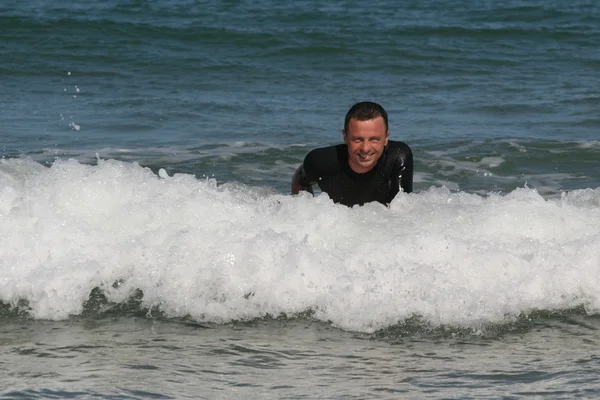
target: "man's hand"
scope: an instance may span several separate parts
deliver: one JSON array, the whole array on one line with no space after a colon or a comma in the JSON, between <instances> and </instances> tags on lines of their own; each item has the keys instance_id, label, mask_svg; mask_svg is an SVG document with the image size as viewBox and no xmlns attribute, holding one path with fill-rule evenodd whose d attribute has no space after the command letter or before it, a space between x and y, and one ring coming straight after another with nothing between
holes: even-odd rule
<instances>
[{"instance_id":1,"label":"man's hand","mask_svg":"<svg viewBox=\"0 0 600 400\"><path fill-rule=\"evenodd\" d=\"M291 194L294 195L298 194L301 191L306 191L314 195L313 191L312 186L304 186L298 183L297 178L297 170L292 177L291 190Z\"/></svg>"}]
</instances>

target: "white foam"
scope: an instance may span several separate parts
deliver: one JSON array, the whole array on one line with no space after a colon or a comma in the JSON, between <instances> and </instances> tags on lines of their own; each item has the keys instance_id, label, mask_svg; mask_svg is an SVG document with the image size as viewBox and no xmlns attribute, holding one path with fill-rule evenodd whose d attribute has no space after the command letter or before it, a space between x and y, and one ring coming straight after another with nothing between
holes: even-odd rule
<instances>
[{"instance_id":1,"label":"white foam","mask_svg":"<svg viewBox=\"0 0 600 400\"><path fill-rule=\"evenodd\" d=\"M526 152L528 151L525 146L524 146L515 139L511 139L507 141L507 142L510 146L515 148L520 152Z\"/></svg>"},{"instance_id":2,"label":"white foam","mask_svg":"<svg viewBox=\"0 0 600 400\"><path fill-rule=\"evenodd\" d=\"M198 180L190 175L162 173L158 176L136 164L100 160L97 167L59 159L50 169L28 159L0 159L0 300L13 303L26 298L36 318L61 319L80 312L92 288L102 286L112 301L124 301L137 287L144 292L144 305L158 307L169 316L187 316L203 321L221 322L314 310L316 317L342 328L368 332L397 323L417 313L433 324L472 326L484 322L498 322L533 309L565 309L583 304L592 313L600 309L600 223L600 189L578 190L555 199L545 199L532 189L518 189L504 196L491 193L484 196L435 188L419 194L400 194L388 208L374 203L352 209L332 203L326 195L291 197L263 189L233 184L218 186L215 180ZM117 289L111 286L118 279L124 280Z\"/></svg>"},{"instance_id":3,"label":"white foam","mask_svg":"<svg viewBox=\"0 0 600 400\"><path fill-rule=\"evenodd\" d=\"M600 149L600 141L596 140L594 141L583 141L577 142L577 146L576 147L583 149Z\"/></svg>"},{"instance_id":4,"label":"white foam","mask_svg":"<svg viewBox=\"0 0 600 400\"><path fill-rule=\"evenodd\" d=\"M272 149L281 150L289 149L297 147L306 147L303 145L294 144L283 146L277 146L269 143L239 142L222 142L224 143L210 144L208 148L200 146L154 146L148 147L114 148L109 147L100 149L66 149L54 147L42 149L41 157L49 156L56 156L74 158L80 161L84 161L95 158L94 154L97 153L106 158L117 155L127 161L134 161L144 158L154 159L161 158L167 159L172 163L198 160L203 158L218 157L231 159L240 155L251 154L267 151Z\"/></svg>"},{"instance_id":5,"label":"white foam","mask_svg":"<svg viewBox=\"0 0 600 400\"><path fill-rule=\"evenodd\" d=\"M498 167L500 165L506 161L501 157L483 157L480 162L480 165L486 166L492 168Z\"/></svg>"}]
</instances>

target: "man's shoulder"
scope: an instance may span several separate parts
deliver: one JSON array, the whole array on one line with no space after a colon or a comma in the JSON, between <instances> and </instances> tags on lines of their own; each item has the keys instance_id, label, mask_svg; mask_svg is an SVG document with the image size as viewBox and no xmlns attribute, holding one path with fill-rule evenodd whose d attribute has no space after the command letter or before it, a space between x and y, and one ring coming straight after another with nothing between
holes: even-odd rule
<instances>
[{"instance_id":1,"label":"man's shoulder","mask_svg":"<svg viewBox=\"0 0 600 400\"><path fill-rule=\"evenodd\" d=\"M392 171L394 171L398 168L403 168L407 167L411 168L413 161L413 156L412 152L410 148L406 143L399 141L393 141L389 140L386 149L386 155L383 162L387 166L392 168Z\"/></svg>"},{"instance_id":2,"label":"man's shoulder","mask_svg":"<svg viewBox=\"0 0 600 400\"><path fill-rule=\"evenodd\" d=\"M312 150L306 155L305 162L312 164L323 165L323 164L327 165L332 163L337 162L340 152L342 153L347 152L345 144L338 144L324 147L316 148Z\"/></svg>"},{"instance_id":3,"label":"man's shoulder","mask_svg":"<svg viewBox=\"0 0 600 400\"><path fill-rule=\"evenodd\" d=\"M397 141L389 140L387 145L387 149L394 152L411 152L409 145L401 141Z\"/></svg>"},{"instance_id":4,"label":"man's shoulder","mask_svg":"<svg viewBox=\"0 0 600 400\"><path fill-rule=\"evenodd\" d=\"M338 172L340 168L340 158L347 154L346 145L344 144L338 144L340 145L335 145L317 148L310 151L306 156L304 162L304 167L313 174L318 174L318 175Z\"/></svg>"},{"instance_id":5,"label":"man's shoulder","mask_svg":"<svg viewBox=\"0 0 600 400\"><path fill-rule=\"evenodd\" d=\"M316 148L310 151L307 155L307 157L315 158L319 158L337 156L338 152L339 151L341 147L345 147L345 145L343 144L337 144L339 145L334 145Z\"/></svg>"}]
</instances>

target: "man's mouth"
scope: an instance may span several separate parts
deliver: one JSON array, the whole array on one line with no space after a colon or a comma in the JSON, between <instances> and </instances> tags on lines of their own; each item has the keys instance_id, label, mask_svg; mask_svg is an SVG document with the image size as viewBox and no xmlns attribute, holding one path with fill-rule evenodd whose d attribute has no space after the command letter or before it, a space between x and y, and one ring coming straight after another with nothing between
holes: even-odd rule
<instances>
[{"instance_id":1,"label":"man's mouth","mask_svg":"<svg viewBox=\"0 0 600 400\"><path fill-rule=\"evenodd\" d=\"M359 159L362 161L367 161L371 158L372 154L370 153L366 154L359 154Z\"/></svg>"}]
</instances>

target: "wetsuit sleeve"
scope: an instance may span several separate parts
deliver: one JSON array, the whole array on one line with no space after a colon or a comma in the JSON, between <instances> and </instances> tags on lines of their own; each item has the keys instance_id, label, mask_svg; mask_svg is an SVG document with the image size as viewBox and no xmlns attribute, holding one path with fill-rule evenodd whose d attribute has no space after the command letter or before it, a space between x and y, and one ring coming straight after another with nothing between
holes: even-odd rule
<instances>
[{"instance_id":1,"label":"wetsuit sleeve","mask_svg":"<svg viewBox=\"0 0 600 400\"><path fill-rule=\"evenodd\" d=\"M399 169L399 176L400 186L405 193L412 193L413 189L413 182L414 164L413 155L410 147L406 146L406 148L402 155L401 160L401 165Z\"/></svg>"},{"instance_id":2,"label":"wetsuit sleeve","mask_svg":"<svg viewBox=\"0 0 600 400\"><path fill-rule=\"evenodd\" d=\"M304 161L297 169L294 176L295 182L304 187L312 186L311 185L315 182L311 182L311 181L308 176L304 167Z\"/></svg>"},{"instance_id":3,"label":"wetsuit sleeve","mask_svg":"<svg viewBox=\"0 0 600 400\"><path fill-rule=\"evenodd\" d=\"M292 181L292 193L297 193L298 190L307 190L312 193L312 185L318 185L323 192L322 184L341 173L342 159L347 163L347 149L345 145L334 145L313 149L307 154L303 162L297 170Z\"/></svg>"},{"instance_id":4,"label":"wetsuit sleeve","mask_svg":"<svg viewBox=\"0 0 600 400\"><path fill-rule=\"evenodd\" d=\"M411 193L413 190L413 182L414 164L412 152L409 146L402 142L394 142L390 141L390 150L392 154L391 160L393 160L391 164L392 167L390 172L393 183L397 184L396 188L391 190L392 199L401 190L407 193Z\"/></svg>"},{"instance_id":5,"label":"wetsuit sleeve","mask_svg":"<svg viewBox=\"0 0 600 400\"><path fill-rule=\"evenodd\" d=\"M306 190L313 194L312 185L317 183L318 175L315 171L316 169L314 151L311 151L305 158L303 162L297 169L294 174L292 181L292 193L297 193L298 190ZM298 189L297 185L302 186Z\"/></svg>"},{"instance_id":6,"label":"wetsuit sleeve","mask_svg":"<svg viewBox=\"0 0 600 400\"><path fill-rule=\"evenodd\" d=\"M306 156L303 162L296 171L297 182L301 185L307 187L316 184L320 175L319 170L320 170L319 166L322 163L320 159L320 154L321 150L317 149L309 152Z\"/></svg>"}]
</instances>

